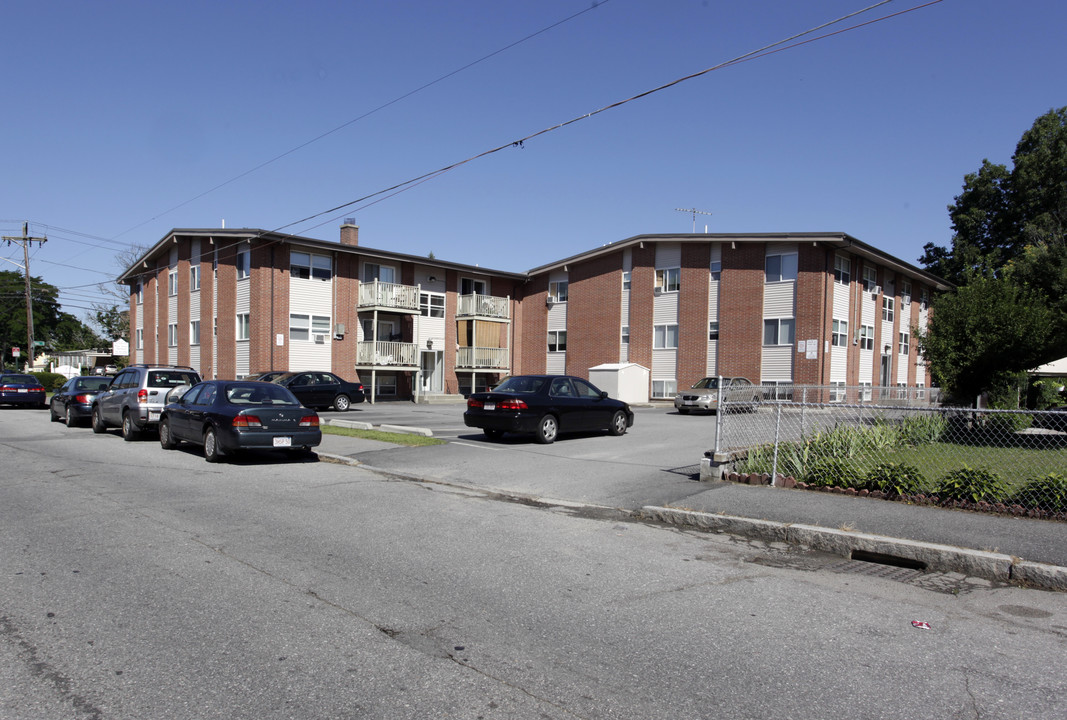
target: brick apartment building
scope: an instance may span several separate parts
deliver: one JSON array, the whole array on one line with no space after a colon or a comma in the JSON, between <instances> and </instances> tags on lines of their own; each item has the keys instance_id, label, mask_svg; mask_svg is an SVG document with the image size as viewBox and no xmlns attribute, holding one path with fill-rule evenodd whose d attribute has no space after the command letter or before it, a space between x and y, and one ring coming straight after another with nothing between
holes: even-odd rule
<instances>
[{"instance_id":1,"label":"brick apartment building","mask_svg":"<svg viewBox=\"0 0 1067 720\"><path fill-rule=\"evenodd\" d=\"M508 373L566 373L587 377L590 368L605 363L635 363L650 369L650 398L669 398L705 375L740 375L767 384L923 388L928 381L912 340L913 328L926 326L930 294L949 287L943 280L841 233L640 235L524 272L497 271L359 246L357 226L345 223L338 243L250 229L172 230L118 279L130 287L131 361L192 365L206 378L232 378L272 369L328 369L373 388L373 397L426 398L460 395L489 386Z\"/></svg>"}]
</instances>

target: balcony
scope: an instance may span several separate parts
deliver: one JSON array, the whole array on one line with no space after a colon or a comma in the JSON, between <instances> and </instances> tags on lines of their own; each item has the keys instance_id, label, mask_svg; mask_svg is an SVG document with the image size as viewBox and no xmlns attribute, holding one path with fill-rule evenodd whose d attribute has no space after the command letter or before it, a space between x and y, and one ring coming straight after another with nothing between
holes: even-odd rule
<instances>
[{"instance_id":1,"label":"balcony","mask_svg":"<svg viewBox=\"0 0 1067 720\"><path fill-rule=\"evenodd\" d=\"M509 370L509 348L475 347L460 347L457 352L456 369L486 369Z\"/></svg>"},{"instance_id":2,"label":"balcony","mask_svg":"<svg viewBox=\"0 0 1067 720\"><path fill-rule=\"evenodd\" d=\"M418 287L377 281L360 283L359 289L358 310L379 309L400 312L419 313L419 292Z\"/></svg>"},{"instance_id":3,"label":"balcony","mask_svg":"<svg viewBox=\"0 0 1067 720\"><path fill-rule=\"evenodd\" d=\"M458 296L458 301L456 314L457 318L462 317L473 317L497 320L510 320L510 299L485 295L472 294Z\"/></svg>"},{"instance_id":4,"label":"balcony","mask_svg":"<svg viewBox=\"0 0 1067 720\"><path fill-rule=\"evenodd\" d=\"M389 341L362 341L358 343L356 363L356 367L374 368L418 369L418 346L413 343L409 343Z\"/></svg>"}]
</instances>

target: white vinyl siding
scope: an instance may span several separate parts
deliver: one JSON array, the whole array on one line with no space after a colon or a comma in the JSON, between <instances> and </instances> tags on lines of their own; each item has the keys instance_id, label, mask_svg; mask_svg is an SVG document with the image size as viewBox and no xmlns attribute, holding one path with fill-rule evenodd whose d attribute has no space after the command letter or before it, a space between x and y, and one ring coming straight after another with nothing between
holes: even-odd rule
<instances>
[{"instance_id":1,"label":"white vinyl siding","mask_svg":"<svg viewBox=\"0 0 1067 720\"><path fill-rule=\"evenodd\" d=\"M547 310L547 330L550 332L567 331L567 302L554 302ZM549 352L546 345L546 372L553 374L560 374L565 372L566 364L566 352ZM560 270L551 272L549 279L550 287L554 287L557 291L567 283L567 272Z\"/></svg>"},{"instance_id":2,"label":"white vinyl siding","mask_svg":"<svg viewBox=\"0 0 1067 720\"><path fill-rule=\"evenodd\" d=\"M721 282L721 263L722 247L721 243L714 243L711 247L711 255L709 273L708 316L710 322L718 326L719 318L719 290ZM709 336L707 348L706 375L713 376L717 374L718 339L713 339Z\"/></svg>"},{"instance_id":3,"label":"white vinyl siding","mask_svg":"<svg viewBox=\"0 0 1067 720\"><path fill-rule=\"evenodd\" d=\"M289 311L292 316L308 317L308 334L306 339L293 339L286 333L289 345L288 367L269 368L279 370L300 370L312 368L330 368L332 364L333 329L332 320L333 289L332 262L328 256L315 255L294 246L290 258ZM314 342L314 334L326 335L323 343ZM312 329L311 317L319 318L318 330ZM321 319L327 320L324 327Z\"/></svg>"},{"instance_id":4,"label":"white vinyl siding","mask_svg":"<svg viewBox=\"0 0 1067 720\"><path fill-rule=\"evenodd\" d=\"M620 317L621 326L626 329L625 335L620 337L620 347L619 362L629 362L629 336L630 314L630 301L632 281L632 251L628 247L623 253L623 282L620 306L621 310Z\"/></svg>"}]
</instances>

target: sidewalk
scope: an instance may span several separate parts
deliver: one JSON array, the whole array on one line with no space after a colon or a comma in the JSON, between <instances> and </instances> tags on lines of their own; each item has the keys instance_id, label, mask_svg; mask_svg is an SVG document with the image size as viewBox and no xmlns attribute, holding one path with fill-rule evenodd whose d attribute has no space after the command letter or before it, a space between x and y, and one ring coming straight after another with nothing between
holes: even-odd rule
<instances>
[{"instance_id":1,"label":"sidewalk","mask_svg":"<svg viewBox=\"0 0 1067 720\"><path fill-rule=\"evenodd\" d=\"M1067 526L1058 522L952 510L818 492L721 482L692 482L692 491L662 507L645 506L637 515L655 521L808 546L847 557L859 551L920 563L931 570L962 573L998 581L1019 583L1047 589L1067 590ZM389 443L324 433L318 454L332 461L358 463L359 454L402 446ZM346 419L330 421L337 425L357 424ZM429 434L428 430L411 427L412 433Z\"/></svg>"}]
</instances>

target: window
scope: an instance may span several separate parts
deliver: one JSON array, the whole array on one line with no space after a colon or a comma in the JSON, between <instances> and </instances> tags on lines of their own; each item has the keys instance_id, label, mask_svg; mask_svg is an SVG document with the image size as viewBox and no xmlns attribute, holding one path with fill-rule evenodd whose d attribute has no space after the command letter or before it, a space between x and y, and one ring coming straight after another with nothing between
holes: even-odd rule
<instances>
[{"instance_id":1,"label":"window","mask_svg":"<svg viewBox=\"0 0 1067 720\"><path fill-rule=\"evenodd\" d=\"M920 291L920 310L927 310L929 303L929 295L927 290L924 289Z\"/></svg>"},{"instance_id":2,"label":"window","mask_svg":"<svg viewBox=\"0 0 1067 720\"><path fill-rule=\"evenodd\" d=\"M716 322L709 322L709 340L719 340L719 324L716 320Z\"/></svg>"},{"instance_id":3,"label":"window","mask_svg":"<svg viewBox=\"0 0 1067 720\"><path fill-rule=\"evenodd\" d=\"M766 282L792 281L797 279L798 257L797 253L787 253L789 254L767 255L765 262L765 272Z\"/></svg>"},{"instance_id":4,"label":"window","mask_svg":"<svg viewBox=\"0 0 1067 720\"><path fill-rule=\"evenodd\" d=\"M908 280L902 280L901 293L902 305L906 306L911 303L912 291L912 283Z\"/></svg>"},{"instance_id":5,"label":"window","mask_svg":"<svg viewBox=\"0 0 1067 720\"><path fill-rule=\"evenodd\" d=\"M915 395L916 399L921 400L925 398L925 382L920 382L916 384L916 393Z\"/></svg>"},{"instance_id":6,"label":"window","mask_svg":"<svg viewBox=\"0 0 1067 720\"><path fill-rule=\"evenodd\" d=\"M909 355L910 349L910 337L908 332L900 332L899 337L900 355Z\"/></svg>"},{"instance_id":7,"label":"window","mask_svg":"<svg viewBox=\"0 0 1067 720\"><path fill-rule=\"evenodd\" d=\"M169 323L168 326L168 347L177 347L177 323Z\"/></svg>"},{"instance_id":8,"label":"window","mask_svg":"<svg viewBox=\"0 0 1067 720\"><path fill-rule=\"evenodd\" d=\"M834 274L836 282L845 285L850 284L850 268L851 266L850 259L842 256L835 256L835 263Z\"/></svg>"},{"instance_id":9,"label":"window","mask_svg":"<svg viewBox=\"0 0 1067 720\"><path fill-rule=\"evenodd\" d=\"M872 382L864 382L859 385L861 385L860 400L868 402L872 400Z\"/></svg>"},{"instance_id":10,"label":"window","mask_svg":"<svg viewBox=\"0 0 1067 720\"><path fill-rule=\"evenodd\" d=\"M794 328L795 320L791 318L764 319L764 345L792 345L794 338Z\"/></svg>"},{"instance_id":11,"label":"window","mask_svg":"<svg viewBox=\"0 0 1067 720\"><path fill-rule=\"evenodd\" d=\"M567 302L568 296L569 283L566 281L549 282L549 301L556 303L560 303Z\"/></svg>"},{"instance_id":12,"label":"window","mask_svg":"<svg viewBox=\"0 0 1067 720\"><path fill-rule=\"evenodd\" d=\"M315 340L315 336L324 336L330 334L330 316L318 316L303 314L290 314L290 341L306 341Z\"/></svg>"},{"instance_id":13,"label":"window","mask_svg":"<svg viewBox=\"0 0 1067 720\"><path fill-rule=\"evenodd\" d=\"M841 320L832 320L832 328L831 345L837 347L847 347L848 343L848 322Z\"/></svg>"},{"instance_id":14,"label":"window","mask_svg":"<svg viewBox=\"0 0 1067 720\"><path fill-rule=\"evenodd\" d=\"M860 348L863 350L873 350L874 346L874 327L871 325L862 325L860 331Z\"/></svg>"},{"instance_id":15,"label":"window","mask_svg":"<svg viewBox=\"0 0 1067 720\"><path fill-rule=\"evenodd\" d=\"M556 331L549 331L547 336L548 340L548 352L566 352L567 336L567 332L564 330L558 330Z\"/></svg>"},{"instance_id":16,"label":"window","mask_svg":"<svg viewBox=\"0 0 1067 720\"><path fill-rule=\"evenodd\" d=\"M654 340L653 349L676 349L678 346L678 324L663 324L654 326Z\"/></svg>"},{"instance_id":17,"label":"window","mask_svg":"<svg viewBox=\"0 0 1067 720\"><path fill-rule=\"evenodd\" d=\"M883 320L891 322L894 320L894 298L885 294L883 297L883 303L882 314Z\"/></svg>"},{"instance_id":18,"label":"window","mask_svg":"<svg viewBox=\"0 0 1067 720\"><path fill-rule=\"evenodd\" d=\"M189 323L189 345L200 345L200 320L194 320Z\"/></svg>"},{"instance_id":19,"label":"window","mask_svg":"<svg viewBox=\"0 0 1067 720\"><path fill-rule=\"evenodd\" d=\"M422 292L420 295L420 312L422 316L442 318L445 316L445 294Z\"/></svg>"},{"instance_id":20,"label":"window","mask_svg":"<svg viewBox=\"0 0 1067 720\"><path fill-rule=\"evenodd\" d=\"M876 292L877 288L877 270L873 267L865 267L863 273L863 283L865 292Z\"/></svg>"},{"instance_id":21,"label":"window","mask_svg":"<svg viewBox=\"0 0 1067 720\"><path fill-rule=\"evenodd\" d=\"M652 380L652 396L655 398L673 398L676 393L677 380Z\"/></svg>"},{"instance_id":22,"label":"window","mask_svg":"<svg viewBox=\"0 0 1067 720\"><path fill-rule=\"evenodd\" d=\"M332 276L332 261L329 256L315 255L309 253L292 251L290 255L290 269L291 277L305 279L331 280Z\"/></svg>"},{"instance_id":23,"label":"window","mask_svg":"<svg viewBox=\"0 0 1067 720\"><path fill-rule=\"evenodd\" d=\"M622 287L625 292L631 289L631 271L623 271L622 276Z\"/></svg>"},{"instance_id":24,"label":"window","mask_svg":"<svg viewBox=\"0 0 1067 720\"><path fill-rule=\"evenodd\" d=\"M665 268L656 270L655 283L655 290L662 292L678 292L680 288L680 268Z\"/></svg>"},{"instance_id":25,"label":"window","mask_svg":"<svg viewBox=\"0 0 1067 720\"><path fill-rule=\"evenodd\" d=\"M721 261L712 261L710 266L711 280L715 281L719 281L721 278Z\"/></svg>"},{"instance_id":26,"label":"window","mask_svg":"<svg viewBox=\"0 0 1067 720\"><path fill-rule=\"evenodd\" d=\"M473 294L484 295L488 294L486 282L484 280L468 278L462 278L460 284L460 295L471 295Z\"/></svg>"},{"instance_id":27,"label":"window","mask_svg":"<svg viewBox=\"0 0 1067 720\"><path fill-rule=\"evenodd\" d=\"M363 265L363 273L362 282L373 282L377 280L384 283L395 283L395 269L390 266L384 266L373 263L365 262Z\"/></svg>"},{"instance_id":28,"label":"window","mask_svg":"<svg viewBox=\"0 0 1067 720\"><path fill-rule=\"evenodd\" d=\"M832 402L845 402L846 396L845 383L842 381L830 383L831 389L829 401Z\"/></svg>"},{"instance_id":29,"label":"window","mask_svg":"<svg viewBox=\"0 0 1067 720\"><path fill-rule=\"evenodd\" d=\"M236 326L237 334L236 339L240 341L243 340L249 340L250 336L250 318L249 313L241 313L236 315Z\"/></svg>"},{"instance_id":30,"label":"window","mask_svg":"<svg viewBox=\"0 0 1067 720\"><path fill-rule=\"evenodd\" d=\"M137 304L143 304L143 282L138 281L134 287L134 292Z\"/></svg>"},{"instance_id":31,"label":"window","mask_svg":"<svg viewBox=\"0 0 1067 720\"><path fill-rule=\"evenodd\" d=\"M238 252L236 258L236 267L238 280L249 278L250 272L250 251L246 249Z\"/></svg>"},{"instance_id":32,"label":"window","mask_svg":"<svg viewBox=\"0 0 1067 720\"><path fill-rule=\"evenodd\" d=\"M621 331L621 344L628 344L630 341L630 327L627 325L623 325Z\"/></svg>"},{"instance_id":33,"label":"window","mask_svg":"<svg viewBox=\"0 0 1067 720\"><path fill-rule=\"evenodd\" d=\"M194 264L190 266L190 291L195 291L200 289L200 264Z\"/></svg>"},{"instance_id":34,"label":"window","mask_svg":"<svg viewBox=\"0 0 1067 720\"><path fill-rule=\"evenodd\" d=\"M168 296L176 296L178 291L177 286L177 268L169 270L168 275Z\"/></svg>"},{"instance_id":35,"label":"window","mask_svg":"<svg viewBox=\"0 0 1067 720\"><path fill-rule=\"evenodd\" d=\"M136 349L143 349L143 329L136 329Z\"/></svg>"}]
</instances>

